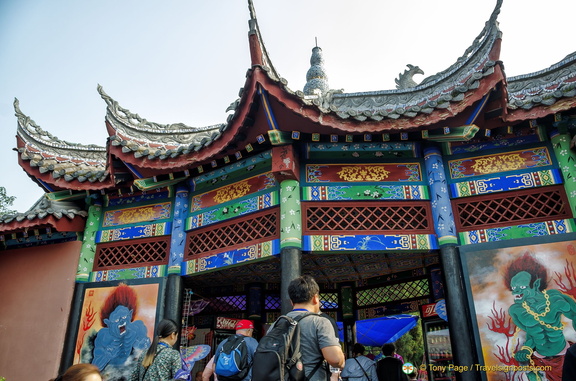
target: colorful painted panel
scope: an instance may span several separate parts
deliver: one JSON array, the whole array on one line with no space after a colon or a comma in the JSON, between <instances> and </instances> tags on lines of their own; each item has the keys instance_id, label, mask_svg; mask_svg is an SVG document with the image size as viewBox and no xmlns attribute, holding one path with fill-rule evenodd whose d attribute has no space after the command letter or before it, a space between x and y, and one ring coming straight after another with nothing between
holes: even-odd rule
<instances>
[{"instance_id":1,"label":"colorful painted panel","mask_svg":"<svg viewBox=\"0 0 576 381\"><path fill-rule=\"evenodd\" d=\"M280 243L278 239L271 241L257 244L238 249L194 259L186 262L186 267L184 275L222 268L228 266L239 264L243 262L250 261L274 255L278 255L280 252Z\"/></svg>"},{"instance_id":2,"label":"colorful painted panel","mask_svg":"<svg viewBox=\"0 0 576 381\"><path fill-rule=\"evenodd\" d=\"M88 218L85 226L84 237L78 263L76 278L76 282L87 282L90 276L90 272L93 268L96 251L96 245L95 238L101 223L100 224L103 214L101 205L97 204L90 205L88 212Z\"/></svg>"},{"instance_id":3,"label":"colorful painted panel","mask_svg":"<svg viewBox=\"0 0 576 381\"><path fill-rule=\"evenodd\" d=\"M107 211L104 214L104 218L102 224L103 227L117 226L122 225L134 224L142 222L169 219L171 216L171 212L172 202L164 202L157 204L149 205L117 210Z\"/></svg>"},{"instance_id":4,"label":"colorful painted panel","mask_svg":"<svg viewBox=\"0 0 576 381\"><path fill-rule=\"evenodd\" d=\"M166 265L159 265L155 266L150 266L133 268L112 270L96 271L91 273L90 280L92 282L100 282L116 280L127 280L162 277L167 275Z\"/></svg>"},{"instance_id":5,"label":"colorful painted panel","mask_svg":"<svg viewBox=\"0 0 576 381\"><path fill-rule=\"evenodd\" d=\"M199 191L208 187L213 188L221 185L226 182L230 182L233 178L242 176L244 177L248 174L253 174L266 171L270 171L271 165L272 151L266 151L252 157L245 159L196 177L191 180L193 190Z\"/></svg>"},{"instance_id":6,"label":"colorful painted panel","mask_svg":"<svg viewBox=\"0 0 576 381\"><path fill-rule=\"evenodd\" d=\"M96 238L96 243L104 242L108 242L132 239L151 237L166 235L170 233L172 222L164 222L155 224L143 225L98 231Z\"/></svg>"},{"instance_id":7,"label":"colorful painted panel","mask_svg":"<svg viewBox=\"0 0 576 381\"><path fill-rule=\"evenodd\" d=\"M574 221L570 219L558 220L534 223L522 225L476 230L459 233L461 242L465 244L472 244L488 242L494 242L519 238L541 237L550 235L570 233L576 231Z\"/></svg>"},{"instance_id":8,"label":"colorful painted panel","mask_svg":"<svg viewBox=\"0 0 576 381\"><path fill-rule=\"evenodd\" d=\"M406 157L418 157L420 149L418 144L413 142L369 142L364 143L311 143L306 145L306 159L320 159L324 158L334 160L334 158L341 159L374 159Z\"/></svg>"},{"instance_id":9,"label":"colorful painted panel","mask_svg":"<svg viewBox=\"0 0 576 381\"><path fill-rule=\"evenodd\" d=\"M551 133L551 141L556 160L558 161L558 166L564 179L566 179L564 186L568 199L573 216L576 216L576 166L574 165L576 162L576 154L572 149L572 140L571 135L567 133L563 134L555 133Z\"/></svg>"},{"instance_id":10,"label":"colorful painted panel","mask_svg":"<svg viewBox=\"0 0 576 381\"><path fill-rule=\"evenodd\" d=\"M411 250L429 250L439 248L435 235L417 234L399 234L397 235L311 235L303 237L303 250L308 251L364 251Z\"/></svg>"},{"instance_id":11,"label":"colorful painted panel","mask_svg":"<svg viewBox=\"0 0 576 381\"><path fill-rule=\"evenodd\" d=\"M428 188L424 186L415 185L411 186L405 185L376 185L369 184L360 186L313 186L303 187L303 195L304 201L324 201L347 200L371 200L376 199L381 200L385 199L402 200L422 200L429 199Z\"/></svg>"},{"instance_id":12,"label":"colorful painted panel","mask_svg":"<svg viewBox=\"0 0 576 381\"><path fill-rule=\"evenodd\" d=\"M310 183L337 182L418 182L422 181L422 176L420 163L388 163L386 164L310 164L305 166L306 174L306 181Z\"/></svg>"},{"instance_id":13,"label":"colorful painted panel","mask_svg":"<svg viewBox=\"0 0 576 381\"><path fill-rule=\"evenodd\" d=\"M576 342L576 333L574 329L576 322L576 271L576 242L571 234L571 240L560 242L545 241L539 244L495 248L473 251L473 246L463 252L462 261L465 270L473 313L476 319L476 328L487 381L506 380L560 380L565 348L572 342Z\"/></svg>"},{"instance_id":14,"label":"colorful painted panel","mask_svg":"<svg viewBox=\"0 0 576 381\"><path fill-rule=\"evenodd\" d=\"M506 191L529 188L559 184L563 182L559 169L552 169L541 171L533 172L497 177L486 179L466 181L450 184L451 193L453 197L464 197Z\"/></svg>"},{"instance_id":15,"label":"colorful painted panel","mask_svg":"<svg viewBox=\"0 0 576 381\"><path fill-rule=\"evenodd\" d=\"M553 163L546 147L538 147L524 150L466 158L462 159L452 160L448 162L451 179L462 179L467 177L487 175L495 173L538 168L552 165Z\"/></svg>"},{"instance_id":16,"label":"colorful painted panel","mask_svg":"<svg viewBox=\"0 0 576 381\"><path fill-rule=\"evenodd\" d=\"M277 191L266 193L258 196L240 200L231 203L227 203L201 212L193 215L187 219L186 230L194 229L223 221L254 212L259 211L278 205L278 193Z\"/></svg>"},{"instance_id":17,"label":"colorful painted panel","mask_svg":"<svg viewBox=\"0 0 576 381\"><path fill-rule=\"evenodd\" d=\"M127 194L112 197L110 196L104 196L105 206L110 207L126 205L135 204L141 202L148 202L158 200L167 199L172 196L170 189L163 188L165 189L147 192L143 192L142 194L131 196L133 195Z\"/></svg>"},{"instance_id":18,"label":"colorful painted panel","mask_svg":"<svg viewBox=\"0 0 576 381\"><path fill-rule=\"evenodd\" d=\"M159 296L160 284L156 282L151 284L134 284L130 285L123 283L115 286L105 287L87 287L84 291L84 300L81 308L73 363L91 363L99 367L105 380L116 381L130 379L130 375L141 354L146 350L152 341L156 318Z\"/></svg>"},{"instance_id":19,"label":"colorful painted panel","mask_svg":"<svg viewBox=\"0 0 576 381\"><path fill-rule=\"evenodd\" d=\"M209 192L192 196L192 200L190 212L194 212L224 203L232 201L256 192L269 189L277 186L277 182L271 173L253 177L236 183L225 186Z\"/></svg>"},{"instance_id":20,"label":"colorful painted panel","mask_svg":"<svg viewBox=\"0 0 576 381\"><path fill-rule=\"evenodd\" d=\"M491 149L508 149L511 147L515 147L532 143L537 143L543 140L538 135L534 134L533 135L523 136L506 139L496 139L491 141L481 142L471 144L449 143L445 152L447 154L460 154L484 151Z\"/></svg>"}]
</instances>

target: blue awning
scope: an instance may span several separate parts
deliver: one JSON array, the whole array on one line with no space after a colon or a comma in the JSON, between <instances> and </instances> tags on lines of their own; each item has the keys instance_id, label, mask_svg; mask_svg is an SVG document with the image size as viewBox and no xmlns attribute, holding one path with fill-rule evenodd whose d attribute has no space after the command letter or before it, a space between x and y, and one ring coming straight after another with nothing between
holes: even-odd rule
<instances>
[{"instance_id":1,"label":"blue awning","mask_svg":"<svg viewBox=\"0 0 576 381\"><path fill-rule=\"evenodd\" d=\"M416 326L418 319L415 315L403 314L356 321L356 332L357 342L366 346L372 346L379 347L386 343L394 342L411 329ZM338 322L340 340L344 342L344 335L342 322Z\"/></svg>"}]
</instances>

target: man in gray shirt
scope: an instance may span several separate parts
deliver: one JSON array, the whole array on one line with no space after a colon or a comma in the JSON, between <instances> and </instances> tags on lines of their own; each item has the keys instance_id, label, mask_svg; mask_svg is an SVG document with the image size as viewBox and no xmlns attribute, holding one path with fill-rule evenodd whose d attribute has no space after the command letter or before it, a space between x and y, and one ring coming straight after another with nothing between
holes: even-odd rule
<instances>
[{"instance_id":1,"label":"man in gray shirt","mask_svg":"<svg viewBox=\"0 0 576 381\"><path fill-rule=\"evenodd\" d=\"M300 347L306 376L312 381L324 381L329 379L330 375L327 371L324 361L333 367L341 369L344 367L345 357L336 335L332 324L327 318L320 316L320 305L319 286L311 276L305 275L295 279L289 284L288 293L293 305L293 310L286 315L294 318L301 314L308 312L312 312L319 315L307 316L299 322L301 342Z\"/></svg>"}]
</instances>

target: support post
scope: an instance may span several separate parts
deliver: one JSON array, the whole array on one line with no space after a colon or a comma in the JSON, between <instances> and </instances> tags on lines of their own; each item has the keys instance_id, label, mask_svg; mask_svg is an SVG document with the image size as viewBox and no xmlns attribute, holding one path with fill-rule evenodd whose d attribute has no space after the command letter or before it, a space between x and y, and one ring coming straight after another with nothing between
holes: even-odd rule
<instances>
[{"instance_id":1,"label":"support post","mask_svg":"<svg viewBox=\"0 0 576 381\"><path fill-rule=\"evenodd\" d=\"M76 348L76 340L77 330L80 323L80 315L81 315L83 299L85 290L85 283L75 283L72 301L72 307L70 311L65 339L60 363L59 374L61 374L73 364L74 355Z\"/></svg>"},{"instance_id":2,"label":"support post","mask_svg":"<svg viewBox=\"0 0 576 381\"><path fill-rule=\"evenodd\" d=\"M573 216L576 216L576 155L570 148L571 137L567 132L563 134L558 131L554 131L551 135L551 140L554 152L559 164L559 167L565 180L564 182L564 186L568 199L571 211Z\"/></svg>"},{"instance_id":3,"label":"support post","mask_svg":"<svg viewBox=\"0 0 576 381\"><path fill-rule=\"evenodd\" d=\"M352 350L354 343L356 343L356 321L357 317L354 308L355 303L354 296L354 283L349 283L340 285L340 298L339 303L341 307L344 329L343 333L344 339L344 349L347 357L351 357L353 355Z\"/></svg>"},{"instance_id":4,"label":"support post","mask_svg":"<svg viewBox=\"0 0 576 381\"><path fill-rule=\"evenodd\" d=\"M95 199L93 204L89 206L87 219L84 232L82 245L80 252L80 257L76 275L76 282L88 282L90 279L90 275L93 270L96 248L96 235L100 227L102 216L102 201L99 199Z\"/></svg>"},{"instance_id":5,"label":"support post","mask_svg":"<svg viewBox=\"0 0 576 381\"><path fill-rule=\"evenodd\" d=\"M288 293L288 286L291 281L301 275L302 271L301 259L302 251L302 223L300 197L300 188L298 180L289 179L282 181L280 188L280 201L281 228L280 232L281 262L281 301L282 305L281 310L282 314L289 312L293 308Z\"/></svg>"},{"instance_id":6,"label":"support post","mask_svg":"<svg viewBox=\"0 0 576 381\"><path fill-rule=\"evenodd\" d=\"M181 324L182 314L183 286L182 277L178 274L169 274L167 278L166 288L165 295L164 314L164 318L174 320L177 324Z\"/></svg>"},{"instance_id":7,"label":"support post","mask_svg":"<svg viewBox=\"0 0 576 381\"><path fill-rule=\"evenodd\" d=\"M435 231L439 241L442 270L444 275L447 313L449 329L457 340L451 340L451 344L454 358L454 364L458 366L469 366L478 363L474 342L471 340L472 332L472 326L470 314L464 289L462 269L457 248L458 240L448 189L445 169L440 150L433 145L424 149L425 167L428 175ZM479 375L478 371L473 370L466 372L456 373L456 379L460 381L470 381L478 379Z\"/></svg>"},{"instance_id":8,"label":"support post","mask_svg":"<svg viewBox=\"0 0 576 381\"><path fill-rule=\"evenodd\" d=\"M171 238L170 255L168 269L168 274L180 274L184 272L184 256L186 241L185 222L189 204L188 199L188 189L183 186L179 186L176 192L174 212L174 218L172 227Z\"/></svg>"},{"instance_id":9,"label":"support post","mask_svg":"<svg viewBox=\"0 0 576 381\"><path fill-rule=\"evenodd\" d=\"M453 246L445 246L440 249L441 260L445 281L446 306L448 318L448 324L450 332L454 334L451 344L453 354L454 364L458 366L470 366L478 363L475 344L472 339L471 325L469 321L470 312L467 304L467 300L464 289L462 268L457 247ZM480 379L479 372L473 368L469 371L456 373L456 379L460 381L475 381Z\"/></svg>"},{"instance_id":10,"label":"support post","mask_svg":"<svg viewBox=\"0 0 576 381\"><path fill-rule=\"evenodd\" d=\"M301 262L301 249L292 247L281 248L281 313L284 314L292 310L292 304L288 294L288 287L290 282L301 275L302 271Z\"/></svg>"}]
</instances>

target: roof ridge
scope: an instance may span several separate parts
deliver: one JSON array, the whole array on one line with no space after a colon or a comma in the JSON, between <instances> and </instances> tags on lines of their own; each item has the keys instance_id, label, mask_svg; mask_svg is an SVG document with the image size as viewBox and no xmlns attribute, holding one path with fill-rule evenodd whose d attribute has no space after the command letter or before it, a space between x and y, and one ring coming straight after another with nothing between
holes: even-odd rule
<instances>
[{"instance_id":1,"label":"roof ridge","mask_svg":"<svg viewBox=\"0 0 576 381\"><path fill-rule=\"evenodd\" d=\"M249 35L254 33L257 37L258 43L262 52L263 65L269 69L266 72L271 78L278 81L282 79L272 63L271 59L265 46L259 26L254 5L252 0L248 0L248 5L250 14L249 27L250 25Z\"/></svg>"},{"instance_id":2,"label":"roof ridge","mask_svg":"<svg viewBox=\"0 0 576 381\"><path fill-rule=\"evenodd\" d=\"M518 81L542 75L556 70L562 67L576 62L576 51L569 54L561 60L553 64L547 68L532 72L510 77L508 79L508 83Z\"/></svg>"},{"instance_id":3,"label":"roof ridge","mask_svg":"<svg viewBox=\"0 0 576 381\"><path fill-rule=\"evenodd\" d=\"M107 103L107 108L115 117L128 122L130 127L142 131L147 132L173 134L173 133L184 132L188 133L193 132L199 132L218 129L222 129L227 123L222 123L199 127L190 126L180 122L179 123L163 124L149 121L136 113L132 113L131 111L120 106L119 102L118 102L111 97L104 91L102 86L98 83L97 90L102 98Z\"/></svg>"},{"instance_id":4,"label":"roof ridge","mask_svg":"<svg viewBox=\"0 0 576 381\"><path fill-rule=\"evenodd\" d=\"M90 144L74 143L62 140L41 128L36 122L22 112L19 106L19 100L15 97L14 104L15 116L17 117L18 123L17 134L21 136L24 134L38 143L56 148L63 148L77 150L90 151L105 152L107 148L94 144Z\"/></svg>"}]
</instances>

